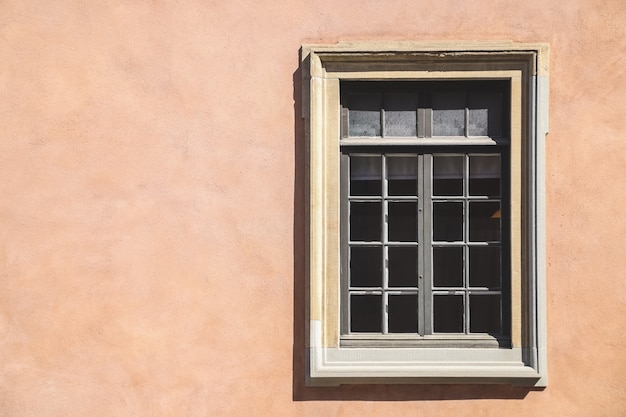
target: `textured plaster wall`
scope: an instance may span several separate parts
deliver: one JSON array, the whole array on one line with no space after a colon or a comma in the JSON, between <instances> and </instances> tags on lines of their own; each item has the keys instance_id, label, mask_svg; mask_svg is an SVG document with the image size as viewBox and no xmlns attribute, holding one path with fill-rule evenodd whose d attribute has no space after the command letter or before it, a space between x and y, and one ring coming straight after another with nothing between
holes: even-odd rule
<instances>
[{"instance_id":1,"label":"textured plaster wall","mask_svg":"<svg viewBox=\"0 0 626 417\"><path fill-rule=\"evenodd\" d=\"M625 105L626 101L626 6L621 0L515 1L334 0L137 2L131 1L5 1L0 4L0 416L475 416L626 416L626 278L626 169ZM549 388L539 392L503 386L348 386L337 388L304 388L303 223L304 153L298 48L303 43L374 39L548 41L551 45L551 115L547 154Z\"/></svg>"}]
</instances>

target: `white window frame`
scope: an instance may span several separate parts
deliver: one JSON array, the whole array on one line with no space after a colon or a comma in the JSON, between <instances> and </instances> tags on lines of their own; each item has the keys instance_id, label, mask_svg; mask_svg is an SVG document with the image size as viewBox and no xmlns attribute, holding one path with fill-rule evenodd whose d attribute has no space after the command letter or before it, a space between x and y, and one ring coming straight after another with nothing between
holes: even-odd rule
<instances>
[{"instance_id":1,"label":"white window frame","mask_svg":"<svg viewBox=\"0 0 626 417\"><path fill-rule=\"evenodd\" d=\"M349 383L496 383L541 387L547 385L545 274L545 202L544 143L548 128L548 46L544 44L523 44L508 42L358 42L327 45L306 45L302 47L303 109L308 154L307 225L306 269L307 273L307 385L334 385ZM511 194L511 348L490 348L431 347L342 346L340 342L340 216L339 169L341 126L340 103L340 81L345 80L407 81L440 80L491 80L508 80L511 84L510 186Z\"/></svg>"}]
</instances>

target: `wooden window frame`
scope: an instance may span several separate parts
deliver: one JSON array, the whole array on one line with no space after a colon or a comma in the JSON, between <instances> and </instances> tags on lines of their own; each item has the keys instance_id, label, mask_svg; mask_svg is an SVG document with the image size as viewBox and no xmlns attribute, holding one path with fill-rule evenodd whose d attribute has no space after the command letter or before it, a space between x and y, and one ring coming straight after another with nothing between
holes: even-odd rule
<instances>
[{"instance_id":1,"label":"wooden window frame","mask_svg":"<svg viewBox=\"0 0 626 417\"><path fill-rule=\"evenodd\" d=\"M545 309L545 235L544 142L547 131L548 85L548 46L544 44L521 44L509 42L394 42L388 43L361 42L327 45L306 45L302 47L303 105L308 156L306 269L307 273L307 385L335 385L345 383L498 383L542 387L547 385ZM354 347L341 345L340 230L340 153L341 129L340 82L345 80L406 81L445 80L454 81L503 80L510 82L510 252L511 346L494 348L475 347L459 348L443 341L436 347L397 347L380 344ZM424 138L424 144L435 146L443 144L444 138ZM395 139L398 145L410 139ZM471 141L485 142L482 138L467 139Z\"/></svg>"}]
</instances>

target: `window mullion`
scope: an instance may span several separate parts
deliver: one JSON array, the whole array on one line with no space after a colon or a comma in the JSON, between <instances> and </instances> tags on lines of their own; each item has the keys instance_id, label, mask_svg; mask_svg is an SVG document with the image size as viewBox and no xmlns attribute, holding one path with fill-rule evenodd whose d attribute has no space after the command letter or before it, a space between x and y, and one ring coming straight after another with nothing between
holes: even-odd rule
<instances>
[{"instance_id":1,"label":"window mullion","mask_svg":"<svg viewBox=\"0 0 626 417\"><path fill-rule=\"evenodd\" d=\"M383 207L381 235L383 250L383 264L382 288L383 292L382 313L382 334L388 334L388 281L389 277L388 246L388 200L388 185L386 155L381 155L382 163L382 169L381 173L382 177L382 200Z\"/></svg>"},{"instance_id":2,"label":"window mullion","mask_svg":"<svg viewBox=\"0 0 626 417\"><path fill-rule=\"evenodd\" d=\"M418 96L417 121L417 135L419 138L430 137L430 122L429 117L431 117L430 113L425 107L423 102L424 98L422 93Z\"/></svg>"},{"instance_id":3,"label":"window mullion","mask_svg":"<svg viewBox=\"0 0 626 417\"><path fill-rule=\"evenodd\" d=\"M429 107L424 109L424 137L428 137L429 138L433 136L432 132L433 120L433 113L432 108Z\"/></svg>"},{"instance_id":4,"label":"window mullion","mask_svg":"<svg viewBox=\"0 0 626 417\"><path fill-rule=\"evenodd\" d=\"M385 115L384 102L384 94L383 96L383 106L380 111L380 115L381 133L381 137L386 137Z\"/></svg>"},{"instance_id":5,"label":"window mullion","mask_svg":"<svg viewBox=\"0 0 626 417\"><path fill-rule=\"evenodd\" d=\"M469 334L470 313L469 300L469 229L469 157L466 153L464 156L463 175L463 189L464 201L463 220L464 234L463 257L463 283L464 289L463 293L464 301L464 333ZM467 126L468 110L466 106L466 130Z\"/></svg>"},{"instance_id":6,"label":"window mullion","mask_svg":"<svg viewBox=\"0 0 626 417\"><path fill-rule=\"evenodd\" d=\"M464 136L467 137L469 136L469 95L466 91L465 95L465 99L464 120Z\"/></svg>"},{"instance_id":7,"label":"window mullion","mask_svg":"<svg viewBox=\"0 0 626 417\"><path fill-rule=\"evenodd\" d=\"M428 335L432 334L432 266L432 156L428 154L418 156L418 172L422 176L418 182L420 189L418 189L419 207L421 208L419 212L421 218L418 223L421 228L419 250L419 284L420 306L419 329L421 335Z\"/></svg>"}]
</instances>

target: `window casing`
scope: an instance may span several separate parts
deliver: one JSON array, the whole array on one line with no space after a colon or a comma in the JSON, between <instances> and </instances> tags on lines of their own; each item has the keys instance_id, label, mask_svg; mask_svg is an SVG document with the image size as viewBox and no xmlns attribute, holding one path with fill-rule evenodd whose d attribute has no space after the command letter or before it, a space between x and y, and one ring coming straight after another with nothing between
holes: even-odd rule
<instances>
[{"instance_id":1,"label":"window casing","mask_svg":"<svg viewBox=\"0 0 626 417\"><path fill-rule=\"evenodd\" d=\"M308 359L307 384L316 385L351 383L503 383L538 386L546 385L545 330L545 291L543 219L543 138L547 130L547 46L542 44L484 43L352 43L303 46L303 109L308 144L307 279ZM351 204L367 218L380 215L380 237L351 236ZM380 171L380 193L364 196L350 191L350 175L359 183ZM395 286L412 266L398 268L398 259L408 259L415 248L419 283L400 287ZM381 306L379 327L369 329L372 319L351 325L351 313L360 320L369 308L357 305L375 302ZM417 191L395 195L389 184L415 172ZM474 193L472 184L482 176L485 183L494 182L494 172L500 176L499 195ZM437 217L462 219L456 232L441 231ZM500 274L471 272L480 259L490 259L491 270L500 268ZM396 311L417 311L416 324L388 317ZM433 191L455 179L462 189L448 194ZM349 257L359 258L356 268L362 275L352 284ZM351 306L349 299L368 296L379 295ZM390 218L404 218L401 228L388 223ZM502 106L489 107L495 96L504 101ZM415 232L407 233L406 221L416 223ZM415 115L401 111L417 103ZM362 113L350 121L350 107ZM491 232L481 235L477 231L486 224ZM464 101L462 111L449 103ZM380 268L376 283L370 270ZM462 273L441 273L444 267ZM497 323L488 321L499 310ZM484 124L485 107L490 116ZM413 99L405 93L414 90ZM405 216L407 210L418 215ZM493 259L499 249L499 261Z\"/></svg>"}]
</instances>

